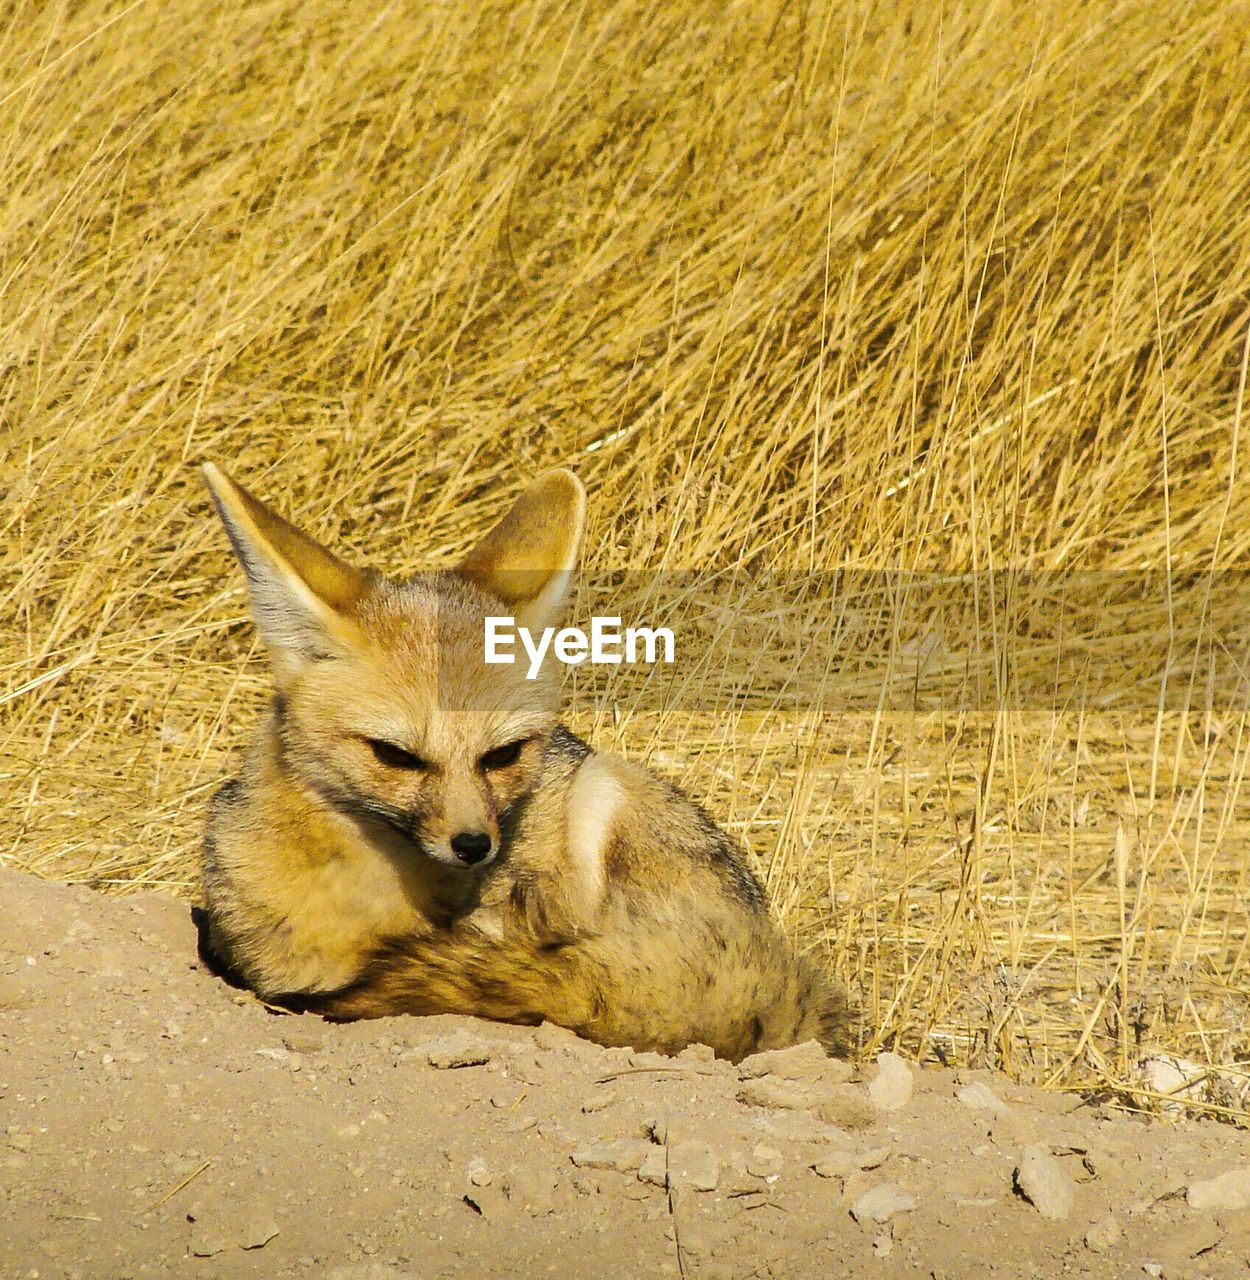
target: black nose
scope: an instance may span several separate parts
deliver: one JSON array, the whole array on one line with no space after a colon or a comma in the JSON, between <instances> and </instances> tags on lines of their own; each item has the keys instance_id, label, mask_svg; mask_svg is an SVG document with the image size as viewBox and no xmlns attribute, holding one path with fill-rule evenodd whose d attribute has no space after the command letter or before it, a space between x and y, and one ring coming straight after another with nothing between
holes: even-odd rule
<instances>
[{"instance_id":1,"label":"black nose","mask_svg":"<svg viewBox=\"0 0 1250 1280\"><path fill-rule=\"evenodd\" d=\"M469 831L458 833L451 838L450 844L452 849L461 861L470 865L480 862L491 852L492 838L484 832Z\"/></svg>"}]
</instances>

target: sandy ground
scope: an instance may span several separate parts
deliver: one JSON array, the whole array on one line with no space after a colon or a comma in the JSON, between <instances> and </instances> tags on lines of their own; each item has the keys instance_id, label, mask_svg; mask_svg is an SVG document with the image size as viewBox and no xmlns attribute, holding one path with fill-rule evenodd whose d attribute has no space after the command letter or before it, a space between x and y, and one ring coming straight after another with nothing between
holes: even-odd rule
<instances>
[{"instance_id":1,"label":"sandy ground","mask_svg":"<svg viewBox=\"0 0 1250 1280\"><path fill-rule=\"evenodd\" d=\"M734 1067L691 1049L678 1060L597 1048L551 1026L533 1030L455 1018L395 1019L345 1026L272 1013L222 983L199 964L187 904L155 895L117 899L0 870L0 1273L7 1277L321 1276L344 1280L466 1276L709 1277L1244 1276L1250 1269L1250 1142L1243 1131L1206 1121L1148 1122L1064 1095L1022 1089L989 1074L915 1070L891 1059L856 1070L825 1059L809 1046Z\"/></svg>"}]
</instances>

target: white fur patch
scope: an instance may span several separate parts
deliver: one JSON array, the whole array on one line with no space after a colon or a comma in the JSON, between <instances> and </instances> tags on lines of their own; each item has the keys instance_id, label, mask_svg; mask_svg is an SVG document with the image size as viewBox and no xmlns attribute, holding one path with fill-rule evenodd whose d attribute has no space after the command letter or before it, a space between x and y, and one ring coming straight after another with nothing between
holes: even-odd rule
<instances>
[{"instance_id":1,"label":"white fur patch","mask_svg":"<svg viewBox=\"0 0 1250 1280\"><path fill-rule=\"evenodd\" d=\"M596 909L601 905L606 889L605 849L617 814L625 798L624 790L609 766L593 756L582 764L570 788L567 809L567 852L570 869L576 879L579 896L587 907Z\"/></svg>"}]
</instances>

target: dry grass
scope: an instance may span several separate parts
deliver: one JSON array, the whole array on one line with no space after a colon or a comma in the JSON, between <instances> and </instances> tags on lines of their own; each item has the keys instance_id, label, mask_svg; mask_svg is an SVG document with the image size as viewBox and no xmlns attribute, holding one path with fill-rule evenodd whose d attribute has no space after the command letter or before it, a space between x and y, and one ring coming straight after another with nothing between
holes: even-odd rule
<instances>
[{"instance_id":1,"label":"dry grass","mask_svg":"<svg viewBox=\"0 0 1250 1280\"><path fill-rule=\"evenodd\" d=\"M1133 1088L1139 1056L1157 1048L1221 1066L1246 1061L1250 707L1235 571L1250 564L1250 498L1241 419L1250 298L1250 8L1176 0L827 6L692 3L342 4L311 0L14 2L0 18L0 772L6 789L0 858L42 874L194 894L202 807L265 696L243 592L192 466L215 457L316 532L379 563L409 570L453 556L521 479L554 462L574 465L593 489L592 566L691 571L692 596L666 596L708 645L672 685L606 697L575 690L574 724L680 774L757 854L785 920L859 990L873 1043L1004 1065L1024 1079ZM1112 574L1105 607L1086 593L1074 616L1098 696L1059 663L1056 626L1031 627L996 586L956 626L982 626L972 659L939 633L936 604L900 609L896 570L971 572L999 584L1018 568L1064 585L1080 570ZM720 647L704 587L765 568L773 582L732 587L737 632ZM808 618L798 698L785 659L797 613ZM1133 603L1145 569L1162 588L1154 610ZM851 583L823 570L890 570Z\"/></svg>"}]
</instances>

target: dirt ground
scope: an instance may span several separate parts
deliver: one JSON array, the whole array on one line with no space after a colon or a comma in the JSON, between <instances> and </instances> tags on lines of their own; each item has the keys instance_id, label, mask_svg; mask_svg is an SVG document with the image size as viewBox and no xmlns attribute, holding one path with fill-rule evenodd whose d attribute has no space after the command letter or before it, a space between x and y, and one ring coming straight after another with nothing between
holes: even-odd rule
<instances>
[{"instance_id":1,"label":"dirt ground","mask_svg":"<svg viewBox=\"0 0 1250 1280\"><path fill-rule=\"evenodd\" d=\"M1149 1121L1068 1095L1024 1089L986 1073L919 1070L891 1057L855 1070L805 1047L731 1066L692 1048L676 1060L592 1046L557 1028L523 1029L458 1018L394 1019L344 1026L270 1012L203 969L186 903L154 895L118 899L0 869L0 1273L7 1277L290 1276L369 1280L496 1275L758 1277L1244 1276L1250 1269L1250 1145L1243 1131L1208 1121Z\"/></svg>"}]
</instances>

